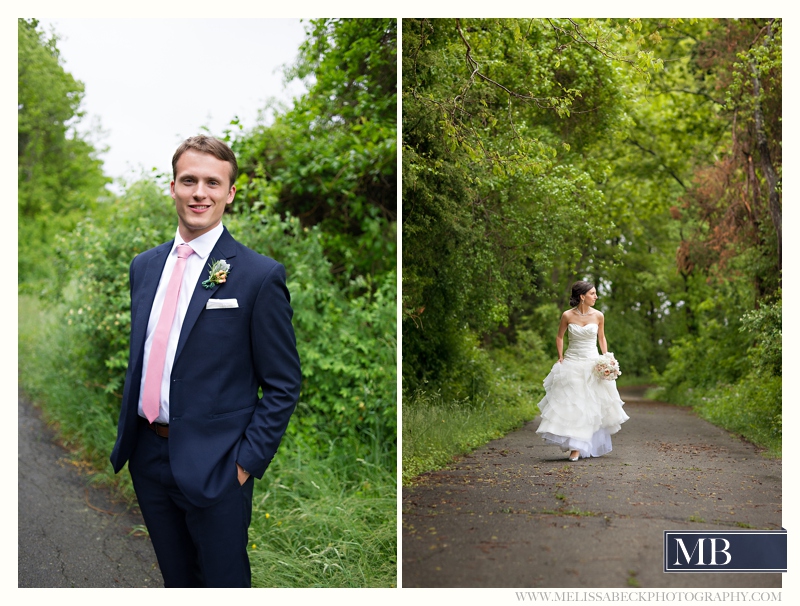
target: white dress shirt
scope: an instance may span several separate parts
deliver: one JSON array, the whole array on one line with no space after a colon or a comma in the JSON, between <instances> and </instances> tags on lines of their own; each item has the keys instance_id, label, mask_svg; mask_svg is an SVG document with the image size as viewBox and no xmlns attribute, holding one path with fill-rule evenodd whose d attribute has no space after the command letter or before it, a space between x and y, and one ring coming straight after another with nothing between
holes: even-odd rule
<instances>
[{"instance_id":1,"label":"white dress shirt","mask_svg":"<svg viewBox=\"0 0 800 606\"><path fill-rule=\"evenodd\" d=\"M187 258L175 313L168 340L164 369L162 377L159 414L154 422L169 423L169 397L171 373L181 330L188 307L197 282L201 274L208 271L208 258L224 229L221 223L216 227L187 243L195 253ZM138 410L140 416L145 417L142 404L142 397L152 343L170 279L178 258L176 248L185 242L176 229L175 241L164 266L151 310L147 327Z\"/></svg>"}]
</instances>

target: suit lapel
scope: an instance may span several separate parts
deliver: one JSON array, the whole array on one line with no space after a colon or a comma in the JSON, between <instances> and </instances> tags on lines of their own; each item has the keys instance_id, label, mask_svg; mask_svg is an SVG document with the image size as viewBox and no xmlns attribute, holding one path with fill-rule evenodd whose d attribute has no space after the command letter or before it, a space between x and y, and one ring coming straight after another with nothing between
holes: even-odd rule
<instances>
[{"instance_id":1,"label":"suit lapel","mask_svg":"<svg viewBox=\"0 0 800 606\"><path fill-rule=\"evenodd\" d=\"M131 351L143 351L150 314L160 280L167 257L172 247L173 241L169 241L157 248L154 254L147 264L139 292L136 310L136 317L132 319L132 325L136 327L135 333L131 335Z\"/></svg>"},{"instance_id":2,"label":"suit lapel","mask_svg":"<svg viewBox=\"0 0 800 606\"><path fill-rule=\"evenodd\" d=\"M208 277L208 266L206 266L199 277L194 289L181 330L175 356L175 361L179 358L190 333L200 314L213 294L215 297L219 290L224 288L225 284L217 285L210 289L203 288L202 284ZM229 260L236 256L236 242L225 227L208 259L208 264L213 260Z\"/></svg>"}]
</instances>

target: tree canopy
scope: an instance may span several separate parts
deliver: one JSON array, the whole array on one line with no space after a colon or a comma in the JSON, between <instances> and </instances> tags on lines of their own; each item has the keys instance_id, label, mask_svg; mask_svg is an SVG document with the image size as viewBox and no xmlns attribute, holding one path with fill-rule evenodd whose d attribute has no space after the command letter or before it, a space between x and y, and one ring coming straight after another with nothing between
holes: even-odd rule
<instances>
[{"instance_id":1,"label":"tree canopy","mask_svg":"<svg viewBox=\"0 0 800 606\"><path fill-rule=\"evenodd\" d=\"M393 19L320 19L311 22L309 35L301 47L298 62L287 72L287 77L307 79L310 88L290 110L277 116L274 124L255 128L247 136L236 139L233 144L243 170L240 202L247 205L267 205L276 212L298 217L304 227L319 225L323 233L327 252L334 264L334 271L347 279L366 274L382 274L395 268L395 232L397 188L396 153L396 110L397 22Z\"/></svg>"},{"instance_id":2,"label":"tree canopy","mask_svg":"<svg viewBox=\"0 0 800 606\"><path fill-rule=\"evenodd\" d=\"M404 19L403 54L403 302L404 376L410 383L435 376L457 355L461 334L487 335L502 328L522 309L525 298L535 306L537 297L549 298L564 290L552 286L582 272L602 270L620 254L611 241L618 236L616 209L610 205L600 184L611 169L604 151L623 142L631 119L627 97L658 63L646 49L630 55L625 29L609 22L561 20L446 20Z\"/></svg>"},{"instance_id":3,"label":"tree canopy","mask_svg":"<svg viewBox=\"0 0 800 606\"><path fill-rule=\"evenodd\" d=\"M38 264L31 259L35 256L46 257L54 234L70 230L86 212L95 208L109 179L102 173L102 163L97 157L97 150L74 129L83 116L81 107L84 91L83 85L63 69L56 37L48 37L38 29L38 20L18 19L18 213L20 249L19 268L22 283L31 288L43 288L51 271L51 264Z\"/></svg>"}]
</instances>

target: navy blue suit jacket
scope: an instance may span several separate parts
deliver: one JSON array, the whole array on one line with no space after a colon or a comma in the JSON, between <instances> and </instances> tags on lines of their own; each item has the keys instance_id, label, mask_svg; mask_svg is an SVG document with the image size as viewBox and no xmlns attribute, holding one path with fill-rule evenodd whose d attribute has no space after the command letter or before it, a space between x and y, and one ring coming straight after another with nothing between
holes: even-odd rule
<instances>
[{"instance_id":1,"label":"navy blue suit jacket","mask_svg":"<svg viewBox=\"0 0 800 606\"><path fill-rule=\"evenodd\" d=\"M277 450L299 396L301 381L300 365L292 323L292 310L282 265L241 245L224 229L209 258L230 263L230 273L225 283L206 290L201 284L209 275L205 270L198 279L182 326L170 380L169 449L172 471L179 488L193 504L203 507L213 504L238 483L236 463L256 477L261 479ZM119 420L117 441L110 456L114 469L117 473L129 459L135 447L139 421L138 410L146 330L155 294L172 241L135 256L130 268L131 316L130 354ZM209 298L238 300L238 308L205 309Z\"/></svg>"}]
</instances>

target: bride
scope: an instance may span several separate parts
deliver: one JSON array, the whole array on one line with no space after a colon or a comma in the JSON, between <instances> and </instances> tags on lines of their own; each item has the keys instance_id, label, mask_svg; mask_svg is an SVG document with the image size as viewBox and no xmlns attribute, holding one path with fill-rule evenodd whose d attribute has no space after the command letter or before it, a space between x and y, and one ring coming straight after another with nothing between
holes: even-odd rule
<instances>
[{"instance_id":1,"label":"bride","mask_svg":"<svg viewBox=\"0 0 800 606\"><path fill-rule=\"evenodd\" d=\"M563 452L570 451L569 460L576 461L580 457L600 456L611 451L611 435L619 431L622 423L629 419L623 409L615 381L599 379L592 371L598 359L597 342L604 355L608 350L604 329L604 315L593 308L598 297L594 285L582 280L572 285L571 308L562 314L556 340L558 360L544 381L546 395L539 403L542 421L537 431L547 442L560 446ZM564 332L569 332L569 347L563 354Z\"/></svg>"}]
</instances>

